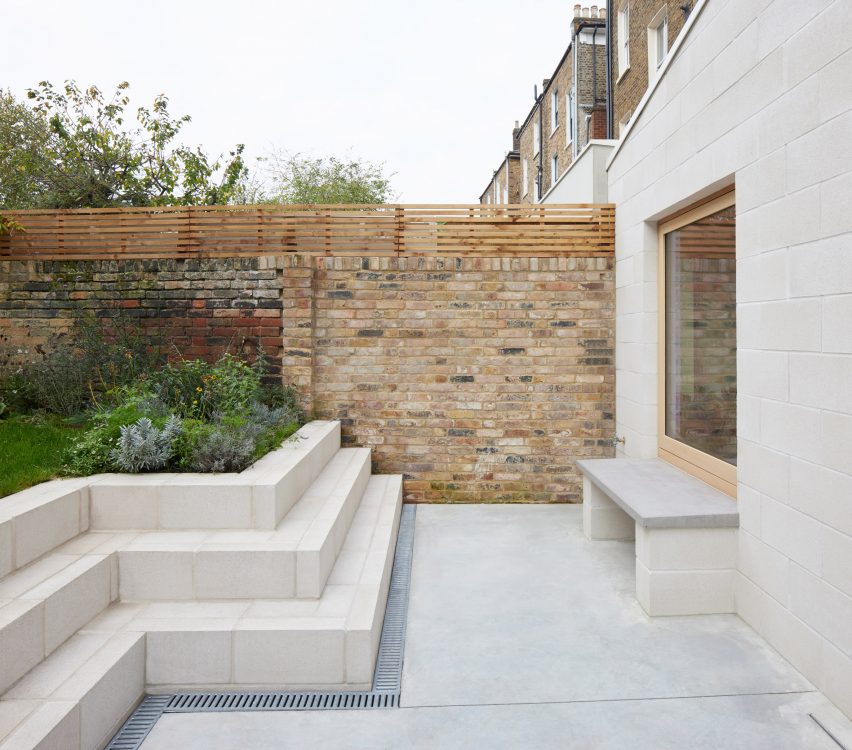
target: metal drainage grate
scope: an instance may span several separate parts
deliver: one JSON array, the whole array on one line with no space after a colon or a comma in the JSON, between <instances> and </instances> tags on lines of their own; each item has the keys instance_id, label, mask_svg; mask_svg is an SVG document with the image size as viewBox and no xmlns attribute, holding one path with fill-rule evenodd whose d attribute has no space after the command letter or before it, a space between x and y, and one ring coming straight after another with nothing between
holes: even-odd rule
<instances>
[{"instance_id":1,"label":"metal drainage grate","mask_svg":"<svg viewBox=\"0 0 852 750\"><path fill-rule=\"evenodd\" d=\"M163 713L225 712L234 711L331 710L395 708L399 706L413 548L416 505L403 505L388 596L372 691L300 692L265 692L181 693L147 696L107 746L107 750L137 750Z\"/></svg>"}]
</instances>

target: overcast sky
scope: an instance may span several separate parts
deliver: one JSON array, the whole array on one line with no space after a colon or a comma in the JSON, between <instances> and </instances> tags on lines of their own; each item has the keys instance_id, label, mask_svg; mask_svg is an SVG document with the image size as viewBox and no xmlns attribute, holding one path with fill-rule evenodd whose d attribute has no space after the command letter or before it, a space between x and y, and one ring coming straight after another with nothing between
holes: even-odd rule
<instances>
[{"instance_id":1,"label":"overcast sky","mask_svg":"<svg viewBox=\"0 0 852 750\"><path fill-rule=\"evenodd\" d=\"M351 154L386 165L402 202L475 202L510 146L513 121L524 118L533 102L533 85L551 74L568 43L573 3L568 0L428 0L380 0L342 1L184 0L132 2L121 0L2 0L3 36L0 45L0 85L21 96L42 78L57 84L69 78L110 91L118 81L130 81L131 105L147 104L160 91L170 96L172 113L193 115L184 139L217 155L240 141L256 156L274 146L315 156Z\"/></svg>"}]
</instances>

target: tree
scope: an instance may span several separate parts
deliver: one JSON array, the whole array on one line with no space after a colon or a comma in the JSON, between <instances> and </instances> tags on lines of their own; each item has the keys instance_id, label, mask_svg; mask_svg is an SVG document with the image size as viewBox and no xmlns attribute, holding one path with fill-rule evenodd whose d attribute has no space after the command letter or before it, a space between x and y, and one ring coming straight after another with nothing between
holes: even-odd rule
<instances>
[{"instance_id":1,"label":"tree","mask_svg":"<svg viewBox=\"0 0 852 750\"><path fill-rule=\"evenodd\" d=\"M17 101L8 91L0 97L0 206L8 208L58 208L169 205L204 205L230 203L243 198L248 175L241 143L224 158L211 160L200 147L187 147L176 142L190 116L172 117L168 110L168 97L157 95L151 108L141 107L136 110L136 125L127 119L129 83L121 82L108 100L95 85L82 91L74 81L68 81L60 92L44 80L28 92L29 105Z\"/></svg>"},{"instance_id":2,"label":"tree","mask_svg":"<svg viewBox=\"0 0 852 750\"><path fill-rule=\"evenodd\" d=\"M390 180L393 175L385 175L384 164L376 164L353 158L342 160L335 157L313 158L276 151L267 160L267 187L261 191L260 199L264 202L295 204L372 204L385 203L394 198Z\"/></svg>"}]
</instances>

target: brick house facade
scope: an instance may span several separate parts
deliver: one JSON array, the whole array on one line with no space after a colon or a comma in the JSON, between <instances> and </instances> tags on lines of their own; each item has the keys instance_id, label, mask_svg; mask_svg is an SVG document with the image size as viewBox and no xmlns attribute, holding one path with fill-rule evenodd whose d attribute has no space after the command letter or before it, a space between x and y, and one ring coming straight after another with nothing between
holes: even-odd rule
<instances>
[{"instance_id":1,"label":"brick house facade","mask_svg":"<svg viewBox=\"0 0 852 750\"><path fill-rule=\"evenodd\" d=\"M544 80L536 101L523 122L513 133L513 148L504 159L479 197L482 203L535 203L541 199L591 140L619 137L684 25L695 0L678 3L662 0L613 0L610 9L575 5L569 45L551 77ZM607 46L608 34L612 43Z\"/></svg>"},{"instance_id":2,"label":"brick house facade","mask_svg":"<svg viewBox=\"0 0 852 750\"><path fill-rule=\"evenodd\" d=\"M610 66L612 101L612 136L618 138L656 75L656 68L661 64L683 27L693 2L667 2L663 0L613 0L610 17L612 42L610 53ZM627 29L627 48L623 45ZM655 33L660 28L660 39ZM658 46L665 39L662 48Z\"/></svg>"},{"instance_id":3,"label":"brick house facade","mask_svg":"<svg viewBox=\"0 0 852 750\"><path fill-rule=\"evenodd\" d=\"M581 13L578 6L571 24L571 40L552 76L544 80L538 97L521 126L513 132L514 147L479 198L481 203L503 202L499 177L507 166L511 172L511 161L516 162L517 182L513 183L510 176L509 202L534 203L545 193L572 162L577 153L592 139L606 137L606 28L605 11L598 12L597 7ZM541 171L539 191L536 182Z\"/></svg>"}]
</instances>

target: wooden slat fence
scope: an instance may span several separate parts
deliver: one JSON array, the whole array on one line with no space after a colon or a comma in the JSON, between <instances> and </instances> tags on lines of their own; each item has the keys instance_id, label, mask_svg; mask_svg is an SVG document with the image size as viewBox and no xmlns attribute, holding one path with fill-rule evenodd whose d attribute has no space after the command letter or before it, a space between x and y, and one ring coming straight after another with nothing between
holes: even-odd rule
<instances>
[{"instance_id":1,"label":"wooden slat fence","mask_svg":"<svg viewBox=\"0 0 852 750\"><path fill-rule=\"evenodd\" d=\"M0 260L61 259L197 258L294 253L334 255L477 255L485 257L524 256L609 256L614 250L614 206L609 204L543 205L385 205L267 205L3 211L22 225L26 231L0 236Z\"/></svg>"}]
</instances>

